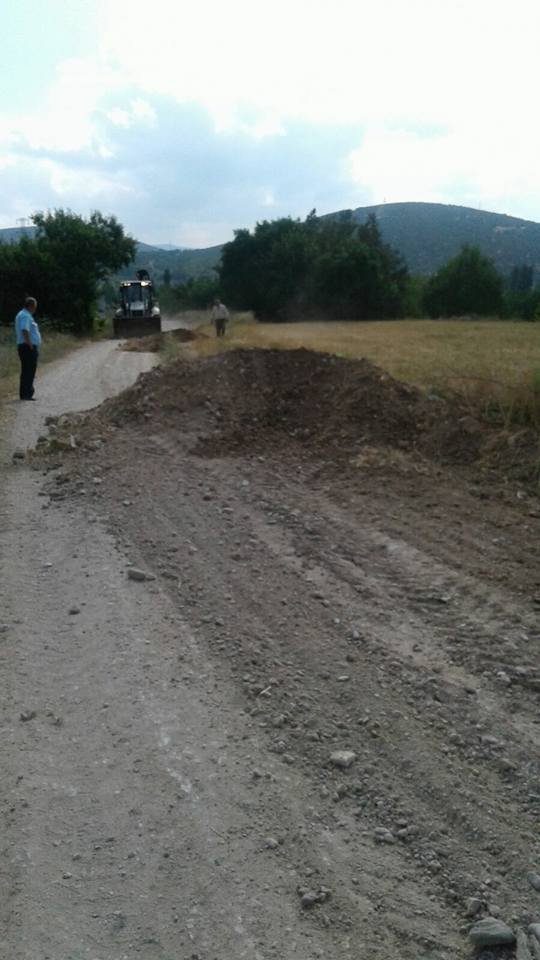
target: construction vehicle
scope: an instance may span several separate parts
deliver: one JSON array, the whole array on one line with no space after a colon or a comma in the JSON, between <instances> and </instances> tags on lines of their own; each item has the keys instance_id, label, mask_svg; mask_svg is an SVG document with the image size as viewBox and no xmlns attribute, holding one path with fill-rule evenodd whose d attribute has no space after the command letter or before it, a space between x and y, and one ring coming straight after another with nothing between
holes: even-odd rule
<instances>
[{"instance_id":1,"label":"construction vehicle","mask_svg":"<svg viewBox=\"0 0 540 960\"><path fill-rule=\"evenodd\" d=\"M137 279L122 281L119 288L119 306L116 310L113 319L113 332L115 338L139 337L161 332L161 317L159 305L155 297L153 284L146 270L137 270L136 275Z\"/></svg>"}]
</instances>

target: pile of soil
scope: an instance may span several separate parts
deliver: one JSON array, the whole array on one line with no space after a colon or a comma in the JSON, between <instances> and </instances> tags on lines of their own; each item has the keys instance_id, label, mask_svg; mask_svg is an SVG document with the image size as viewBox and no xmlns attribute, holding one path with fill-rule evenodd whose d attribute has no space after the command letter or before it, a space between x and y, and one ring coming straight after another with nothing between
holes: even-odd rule
<instances>
[{"instance_id":1,"label":"pile of soil","mask_svg":"<svg viewBox=\"0 0 540 960\"><path fill-rule=\"evenodd\" d=\"M127 340L120 345L119 349L128 352L159 352L163 348L164 337L173 338L181 342L190 342L205 337L205 335L197 331L182 328L180 329L171 331L164 333L151 334L147 336Z\"/></svg>"},{"instance_id":2,"label":"pile of soil","mask_svg":"<svg viewBox=\"0 0 540 960\"><path fill-rule=\"evenodd\" d=\"M154 433L174 429L195 434L197 454L211 456L289 450L339 466L364 462L377 460L372 451L380 451L383 466L387 468L387 450L397 450L401 456L441 464L475 464L524 480L533 478L534 464L539 458L538 436L529 430L510 437L498 425L475 418L465 406L401 383L367 360L351 360L301 349L289 350L236 350L199 360L181 358L165 368L157 368L141 377L133 387L106 403L92 414L87 428L144 424ZM191 331L176 331L183 336Z\"/></svg>"}]
</instances>

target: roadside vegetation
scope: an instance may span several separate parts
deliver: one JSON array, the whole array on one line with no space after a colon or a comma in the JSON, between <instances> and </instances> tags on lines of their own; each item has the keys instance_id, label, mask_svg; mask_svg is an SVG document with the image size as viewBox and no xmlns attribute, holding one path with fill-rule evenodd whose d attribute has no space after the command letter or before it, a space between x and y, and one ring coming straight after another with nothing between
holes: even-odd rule
<instances>
[{"instance_id":1,"label":"roadside vegetation","mask_svg":"<svg viewBox=\"0 0 540 960\"><path fill-rule=\"evenodd\" d=\"M60 209L53 212L35 214L32 218L36 231L33 237L24 237L17 243L0 245L0 325L11 325L26 296L34 296L38 301L38 319L47 321L49 327L65 333L88 335L94 329L98 297L109 281L110 275L131 262L135 254L135 241L124 233L124 229L114 217L106 217L96 211L87 219L68 211Z\"/></svg>"},{"instance_id":2,"label":"roadside vegetation","mask_svg":"<svg viewBox=\"0 0 540 960\"><path fill-rule=\"evenodd\" d=\"M26 296L34 296L38 301L38 319L43 338L40 354L40 366L58 358L80 345L83 338L107 332L107 318L97 319L97 301L111 286L110 275L133 259L136 244L114 217L106 217L95 211L88 219L60 209L53 212L35 214L32 219L35 229L33 236L25 236L16 243L0 244L0 400L16 395L19 364L13 333L13 321Z\"/></svg>"},{"instance_id":3,"label":"roadside vegetation","mask_svg":"<svg viewBox=\"0 0 540 960\"><path fill-rule=\"evenodd\" d=\"M363 224L354 219L350 211L331 217L318 217L313 210L305 221L286 218L258 223L253 231L238 230L233 241L223 246L221 261L214 275L195 278L173 286L168 272L160 291L163 308L169 311L206 308L218 293L234 309L252 312L259 322L289 322L311 320L367 320L418 317L495 316L506 319L540 320L540 287L535 284L535 270L529 263L516 263L507 275L502 275L477 246L466 245L430 276L411 275L399 253L383 241L376 218L372 213Z\"/></svg>"}]
</instances>

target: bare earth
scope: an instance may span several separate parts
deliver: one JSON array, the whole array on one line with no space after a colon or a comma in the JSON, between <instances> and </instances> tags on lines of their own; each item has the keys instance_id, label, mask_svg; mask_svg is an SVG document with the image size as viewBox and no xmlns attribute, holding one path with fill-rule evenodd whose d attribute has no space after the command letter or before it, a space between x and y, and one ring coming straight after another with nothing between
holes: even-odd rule
<instances>
[{"instance_id":1,"label":"bare earth","mask_svg":"<svg viewBox=\"0 0 540 960\"><path fill-rule=\"evenodd\" d=\"M540 895L527 881L528 871L540 872L539 647L538 510L507 499L485 500L463 476L415 470L403 460L359 466L358 477L326 478L318 463L271 447L201 449L216 427L210 399L156 416L149 394L141 422L95 423L88 452L69 454L46 476L11 458L14 448L36 443L46 414L91 407L130 383L156 361L154 355L117 351L114 344L100 344L74 354L38 379L40 403L23 405L5 422L0 523L0 673L3 830L0 865L1 960L313 960L463 960L473 955L466 938L472 913L498 915L515 929L540 920ZM353 751L352 765L342 770L329 759L335 751ZM485 960L516 955L494 947L479 954ZM130 564L153 577L139 582L127 578Z\"/></svg>"}]
</instances>

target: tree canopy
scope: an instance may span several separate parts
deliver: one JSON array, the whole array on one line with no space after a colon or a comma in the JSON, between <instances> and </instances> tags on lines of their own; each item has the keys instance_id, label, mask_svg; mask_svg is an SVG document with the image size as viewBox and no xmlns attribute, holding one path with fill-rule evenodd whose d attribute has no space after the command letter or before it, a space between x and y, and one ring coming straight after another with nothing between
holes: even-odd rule
<instances>
[{"instance_id":1,"label":"tree canopy","mask_svg":"<svg viewBox=\"0 0 540 960\"><path fill-rule=\"evenodd\" d=\"M219 290L218 278L200 277L191 279L170 289L172 296L172 306L176 309L207 309L218 294ZM163 306L163 288L161 288L160 294L160 298Z\"/></svg>"},{"instance_id":2,"label":"tree canopy","mask_svg":"<svg viewBox=\"0 0 540 960\"><path fill-rule=\"evenodd\" d=\"M68 210L59 209L53 212L33 214L32 220L36 227L36 234L33 239L23 238L18 244L0 245L0 315L3 322L10 321L27 295L35 296L38 301L40 313L54 323L79 334L91 330L99 286L111 274L132 261L135 254L135 241L124 233L124 229L115 217L106 217L96 211L87 219Z\"/></svg>"},{"instance_id":3,"label":"tree canopy","mask_svg":"<svg viewBox=\"0 0 540 960\"><path fill-rule=\"evenodd\" d=\"M451 259L432 276L426 284L423 301L426 312L432 317L443 316L460 316L468 314L485 315L499 314L503 306L503 282L492 261L482 255L477 247L465 245L457 255Z\"/></svg>"},{"instance_id":4,"label":"tree canopy","mask_svg":"<svg viewBox=\"0 0 540 960\"><path fill-rule=\"evenodd\" d=\"M226 301L237 308L252 310L259 319L275 321L295 319L322 313L332 319L365 319L369 317L399 316L403 312L408 276L405 265L398 254L382 242L375 216L370 217L365 224L357 224L349 213L337 218L319 218L314 211L303 221L286 218L258 223L253 233L244 229L236 232L234 241L224 245L220 270L221 290Z\"/></svg>"}]
</instances>

